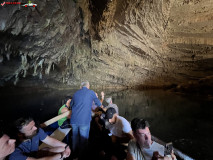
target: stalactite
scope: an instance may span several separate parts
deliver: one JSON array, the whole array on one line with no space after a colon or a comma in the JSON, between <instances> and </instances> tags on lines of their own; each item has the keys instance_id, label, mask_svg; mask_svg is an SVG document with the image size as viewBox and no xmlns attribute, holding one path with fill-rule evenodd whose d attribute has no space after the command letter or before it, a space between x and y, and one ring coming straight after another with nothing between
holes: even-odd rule
<instances>
[{"instance_id":1,"label":"stalactite","mask_svg":"<svg viewBox=\"0 0 213 160\"><path fill-rule=\"evenodd\" d=\"M21 58L21 60L22 64L21 64L23 67L27 65L27 59L26 55L22 55Z\"/></svg>"},{"instance_id":2,"label":"stalactite","mask_svg":"<svg viewBox=\"0 0 213 160\"><path fill-rule=\"evenodd\" d=\"M38 66L40 66L42 71L43 67L44 59L43 59L39 61L41 62L38 63Z\"/></svg>"},{"instance_id":3,"label":"stalactite","mask_svg":"<svg viewBox=\"0 0 213 160\"><path fill-rule=\"evenodd\" d=\"M36 63L33 64L34 68L33 76L36 76L37 74L37 69L38 65L37 67Z\"/></svg>"},{"instance_id":4,"label":"stalactite","mask_svg":"<svg viewBox=\"0 0 213 160\"><path fill-rule=\"evenodd\" d=\"M42 59L38 62L40 63L36 63L36 61L33 65L34 67L34 71L33 76L37 76L38 75L37 72L38 67L41 67L41 73L43 68L44 59ZM37 57L37 59L38 59L38 58ZM39 76L40 76L40 75L39 74Z\"/></svg>"},{"instance_id":5,"label":"stalactite","mask_svg":"<svg viewBox=\"0 0 213 160\"><path fill-rule=\"evenodd\" d=\"M49 75L51 68L51 67L53 63L51 62L49 62L48 66L45 71L45 74Z\"/></svg>"},{"instance_id":6,"label":"stalactite","mask_svg":"<svg viewBox=\"0 0 213 160\"><path fill-rule=\"evenodd\" d=\"M4 59L2 55L0 55L0 63L2 63Z\"/></svg>"},{"instance_id":7,"label":"stalactite","mask_svg":"<svg viewBox=\"0 0 213 160\"><path fill-rule=\"evenodd\" d=\"M10 60L10 58L11 52L7 52L9 53L6 53L6 57L9 62Z\"/></svg>"},{"instance_id":8,"label":"stalactite","mask_svg":"<svg viewBox=\"0 0 213 160\"><path fill-rule=\"evenodd\" d=\"M19 80L19 75L18 77L19 73L18 72L15 76L14 85L16 85Z\"/></svg>"},{"instance_id":9,"label":"stalactite","mask_svg":"<svg viewBox=\"0 0 213 160\"><path fill-rule=\"evenodd\" d=\"M42 73L40 71L39 75L39 79L42 79Z\"/></svg>"}]
</instances>

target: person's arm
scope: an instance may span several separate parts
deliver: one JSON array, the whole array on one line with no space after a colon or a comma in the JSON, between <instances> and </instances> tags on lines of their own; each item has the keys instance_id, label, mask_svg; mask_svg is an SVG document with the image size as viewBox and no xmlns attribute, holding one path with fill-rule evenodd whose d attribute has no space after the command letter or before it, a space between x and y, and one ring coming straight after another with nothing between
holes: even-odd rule
<instances>
[{"instance_id":1,"label":"person's arm","mask_svg":"<svg viewBox=\"0 0 213 160\"><path fill-rule=\"evenodd\" d=\"M176 157L172 151L171 155L164 156L163 158L162 154L161 156L158 151L154 152L153 151L153 155L152 160L176 160Z\"/></svg>"},{"instance_id":2,"label":"person's arm","mask_svg":"<svg viewBox=\"0 0 213 160\"><path fill-rule=\"evenodd\" d=\"M135 160L135 159L131 153L127 152L127 155L126 160Z\"/></svg>"},{"instance_id":3,"label":"person's arm","mask_svg":"<svg viewBox=\"0 0 213 160\"><path fill-rule=\"evenodd\" d=\"M64 158L62 154L64 153L60 154L62 153L57 153L59 154L56 154L52 156L45 157L39 158L28 157L26 160L57 160L65 158L65 156Z\"/></svg>"},{"instance_id":4,"label":"person's arm","mask_svg":"<svg viewBox=\"0 0 213 160\"><path fill-rule=\"evenodd\" d=\"M173 150L172 149L171 155L169 155L165 156L163 160L177 160L176 156L175 155Z\"/></svg>"},{"instance_id":5,"label":"person's arm","mask_svg":"<svg viewBox=\"0 0 213 160\"><path fill-rule=\"evenodd\" d=\"M94 91L92 92L93 100L95 102L95 106L96 105L99 107L103 106L102 105L100 101L96 95Z\"/></svg>"},{"instance_id":6,"label":"person's arm","mask_svg":"<svg viewBox=\"0 0 213 160\"><path fill-rule=\"evenodd\" d=\"M61 110L61 114L66 113L64 112L70 111L67 107L65 107ZM71 116L71 111L70 113L67 117L69 120Z\"/></svg>"},{"instance_id":7,"label":"person's arm","mask_svg":"<svg viewBox=\"0 0 213 160\"><path fill-rule=\"evenodd\" d=\"M69 147L70 146L66 146L68 145L60 141L57 141L59 140L53 138L49 136L48 136L43 140L41 141L43 142L55 148L50 149L51 151L52 152L56 152L56 153L60 152L64 152L64 150L67 157L70 155L71 151Z\"/></svg>"},{"instance_id":8,"label":"person's arm","mask_svg":"<svg viewBox=\"0 0 213 160\"><path fill-rule=\"evenodd\" d=\"M135 141L131 141L128 143L127 154L126 160L135 160L135 155L134 151Z\"/></svg>"},{"instance_id":9,"label":"person's arm","mask_svg":"<svg viewBox=\"0 0 213 160\"><path fill-rule=\"evenodd\" d=\"M102 104L101 108L102 108L105 113L107 109L107 107L104 108Z\"/></svg>"},{"instance_id":10,"label":"person's arm","mask_svg":"<svg viewBox=\"0 0 213 160\"><path fill-rule=\"evenodd\" d=\"M126 133L124 133L125 137L123 140L124 142L121 143L127 143L132 139L134 138L132 131L132 129L130 132Z\"/></svg>"},{"instance_id":11,"label":"person's arm","mask_svg":"<svg viewBox=\"0 0 213 160\"><path fill-rule=\"evenodd\" d=\"M53 147L61 147L65 148L67 144L63 143L64 142L58 141L58 140L53 138L49 136L48 136L43 140L41 141Z\"/></svg>"},{"instance_id":12,"label":"person's arm","mask_svg":"<svg viewBox=\"0 0 213 160\"><path fill-rule=\"evenodd\" d=\"M25 159L28 160L58 160L62 157L65 158L66 156L65 154L61 153L57 153L54 155L41 158L38 158L28 157L25 155L24 154L21 148L16 148L16 150L9 156L9 160Z\"/></svg>"},{"instance_id":13,"label":"person's arm","mask_svg":"<svg viewBox=\"0 0 213 160\"><path fill-rule=\"evenodd\" d=\"M113 135L111 136L112 140L113 143L117 142L122 143L127 143L132 139L134 138L132 134L132 131L128 132L130 133L123 133L124 137L118 137Z\"/></svg>"},{"instance_id":14,"label":"person's arm","mask_svg":"<svg viewBox=\"0 0 213 160\"><path fill-rule=\"evenodd\" d=\"M104 100L104 92L102 90L101 95L101 100L100 100L102 104Z\"/></svg>"},{"instance_id":15,"label":"person's arm","mask_svg":"<svg viewBox=\"0 0 213 160\"><path fill-rule=\"evenodd\" d=\"M123 126L122 130L123 136L121 137L125 137L120 139L120 143L128 143L131 139L135 138L133 136L132 130L130 124L127 120L124 120L123 122Z\"/></svg>"}]
</instances>

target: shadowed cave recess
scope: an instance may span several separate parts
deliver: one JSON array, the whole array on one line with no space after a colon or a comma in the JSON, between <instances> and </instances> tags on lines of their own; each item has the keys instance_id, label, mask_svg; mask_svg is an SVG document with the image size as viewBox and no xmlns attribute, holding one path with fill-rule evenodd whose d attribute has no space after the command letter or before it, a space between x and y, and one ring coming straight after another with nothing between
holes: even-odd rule
<instances>
[{"instance_id":1,"label":"shadowed cave recess","mask_svg":"<svg viewBox=\"0 0 213 160\"><path fill-rule=\"evenodd\" d=\"M10 86L60 88L71 88L79 86L80 81L84 80L88 80L93 87L140 88L171 88L175 91L212 92L213 82L213 5L211 0L96 0L47 0L41 1L35 0L31 2L38 4L38 7L25 7L21 5L3 5L0 9L0 87ZM27 0L20 0L15 2L27 3Z\"/></svg>"}]
</instances>

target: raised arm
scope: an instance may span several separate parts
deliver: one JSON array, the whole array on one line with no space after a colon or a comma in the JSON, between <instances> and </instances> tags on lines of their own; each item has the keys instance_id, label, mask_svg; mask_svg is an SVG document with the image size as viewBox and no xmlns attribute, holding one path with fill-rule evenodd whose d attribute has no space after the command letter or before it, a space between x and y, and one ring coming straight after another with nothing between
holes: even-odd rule
<instances>
[{"instance_id":1,"label":"raised arm","mask_svg":"<svg viewBox=\"0 0 213 160\"><path fill-rule=\"evenodd\" d=\"M101 93L101 101L100 99L101 103L103 103L104 99L104 95L105 95L103 91Z\"/></svg>"}]
</instances>

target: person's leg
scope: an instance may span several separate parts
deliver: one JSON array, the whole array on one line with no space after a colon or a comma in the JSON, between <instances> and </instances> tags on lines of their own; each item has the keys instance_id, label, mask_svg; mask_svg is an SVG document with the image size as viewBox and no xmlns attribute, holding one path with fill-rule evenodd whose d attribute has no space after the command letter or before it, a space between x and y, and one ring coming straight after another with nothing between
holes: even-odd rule
<instances>
[{"instance_id":1,"label":"person's leg","mask_svg":"<svg viewBox=\"0 0 213 160\"><path fill-rule=\"evenodd\" d=\"M79 126L78 125L72 124L72 149L73 157L77 157L78 155L78 150L80 145L79 144L79 137L80 139L79 134Z\"/></svg>"},{"instance_id":2,"label":"person's leg","mask_svg":"<svg viewBox=\"0 0 213 160\"><path fill-rule=\"evenodd\" d=\"M89 134L90 129L90 125L81 125L79 128L80 139L79 148L79 152L81 156L87 156L86 155L87 148L88 144ZM85 159L82 157L81 157L81 159Z\"/></svg>"}]
</instances>

